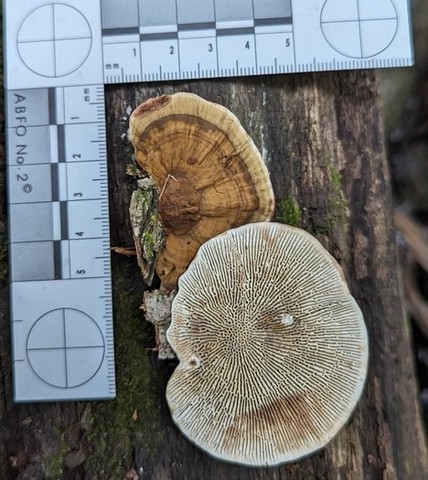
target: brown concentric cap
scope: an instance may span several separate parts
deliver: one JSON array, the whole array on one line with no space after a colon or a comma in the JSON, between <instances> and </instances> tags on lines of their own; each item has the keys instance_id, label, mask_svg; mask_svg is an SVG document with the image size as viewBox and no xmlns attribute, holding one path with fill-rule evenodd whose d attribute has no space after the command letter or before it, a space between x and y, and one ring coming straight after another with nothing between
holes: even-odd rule
<instances>
[{"instance_id":1,"label":"brown concentric cap","mask_svg":"<svg viewBox=\"0 0 428 480\"><path fill-rule=\"evenodd\" d=\"M174 420L185 436L206 452L223 460L250 465L273 465L298 459L323 447L347 421L361 394L366 376L368 357L368 340L362 313L350 294L338 264L315 238L302 230L281 224L264 222L245 225L222 234L203 244L179 282L179 288L172 307L172 323L166 335L180 362L169 381L166 396Z\"/></svg>"},{"instance_id":2,"label":"brown concentric cap","mask_svg":"<svg viewBox=\"0 0 428 480\"><path fill-rule=\"evenodd\" d=\"M150 99L139 106L131 115L129 137L134 147L136 160L151 177L159 191L159 215L166 234L165 244L156 262L156 271L162 282L162 286L167 292L176 288L178 279L194 256L199 246L208 239L233 227L252 222L270 220L274 209L274 196L267 169L257 149L234 115L223 106L210 102L190 93L178 93Z\"/></svg>"}]
</instances>

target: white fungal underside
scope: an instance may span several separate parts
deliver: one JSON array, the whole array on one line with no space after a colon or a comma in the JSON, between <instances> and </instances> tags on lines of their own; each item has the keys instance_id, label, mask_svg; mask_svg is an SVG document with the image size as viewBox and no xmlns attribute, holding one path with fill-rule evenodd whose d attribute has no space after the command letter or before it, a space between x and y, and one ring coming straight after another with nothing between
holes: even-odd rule
<instances>
[{"instance_id":1,"label":"white fungal underside","mask_svg":"<svg viewBox=\"0 0 428 480\"><path fill-rule=\"evenodd\" d=\"M314 238L299 229L272 223L260 223L237 228L215 238L203 245L179 283L179 291L173 303L171 327L168 332L168 339L180 361L167 386L167 399L175 422L187 437L209 453L225 460L254 465L271 465L296 459L324 446L347 421L362 391L367 369L367 335L362 315L343 280L336 263Z\"/></svg>"}]
</instances>

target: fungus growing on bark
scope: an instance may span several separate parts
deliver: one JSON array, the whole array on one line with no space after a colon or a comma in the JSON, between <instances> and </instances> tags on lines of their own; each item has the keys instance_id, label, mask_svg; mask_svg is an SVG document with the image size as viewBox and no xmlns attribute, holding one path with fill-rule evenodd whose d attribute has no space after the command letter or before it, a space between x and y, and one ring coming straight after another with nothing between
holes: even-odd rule
<instances>
[{"instance_id":1,"label":"fungus growing on bark","mask_svg":"<svg viewBox=\"0 0 428 480\"><path fill-rule=\"evenodd\" d=\"M347 421L361 394L366 376L368 357L368 339L362 313L349 291L339 265L313 236L299 229L281 224L264 222L240 226L204 243L179 281L178 292L173 302L171 325L167 332L168 339L180 362L169 381L166 395L173 419L186 437L208 453L223 460L251 465L273 465L298 459L324 447Z\"/></svg>"},{"instance_id":2,"label":"fungus growing on bark","mask_svg":"<svg viewBox=\"0 0 428 480\"><path fill-rule=\"evenodd\" d=\"M199 246L208 239L233 227L252 222L270 220L274 207L274 196L267 169L257 149L234 115L225 108L189 93L177 93L149 99L138 107L131 115L129 137L134 147L136 161L151 177L159 191L159 203L158 212L165 235L165 242L157 258L155 267L164 291L168 292L176 288L178 279L194 256Z\"/></svg>"}]
</instances>

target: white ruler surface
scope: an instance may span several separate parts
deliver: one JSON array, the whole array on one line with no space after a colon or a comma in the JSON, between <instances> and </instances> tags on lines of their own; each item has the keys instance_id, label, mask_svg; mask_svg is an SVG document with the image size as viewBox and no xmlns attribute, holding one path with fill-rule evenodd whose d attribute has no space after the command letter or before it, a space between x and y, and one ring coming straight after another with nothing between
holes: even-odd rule
<instances>
[{"instance_id":1,"label":"white ruler surface","mask_svg":"<svg viewBox=\"0 0 428 480\"><path fill-rule=\"evenodd\" d=\"M102 5L102 29L105 83L111 83L281 73L404 66L413 64L407 0L168 0L161 0L154 3L150 0L103 0Z\"/></svg>"},{"instance_id":2,"label":"white ruler surface","mask_svg":"<svg viewBox=\"0 0 428 480\"><path fill-rule=\"evenodd\" d=\"M101 12L99 2L75 0L62 3L28 0L4 2L6 53L6 104L10 262L10 293L13 351L14 395L16 401L44 401L115 398L115 386L110 259L104 92L101 33Z\"/></svg>"},{"instance_id":3,"label":"white ruler surface","mask_svg":"<svg viewBox=\"0 0 428 480\"><path fill-rule=\"evenodd\" d=\"M104 100L104 84L116 83L349 69L409 66L413 61L408 0L156 0L70 0L54 2L46 0L4 0L5 69L11 302L14 384L15 401L44 401L115 398L108 202Z\"/></svg>"}]
</instances>

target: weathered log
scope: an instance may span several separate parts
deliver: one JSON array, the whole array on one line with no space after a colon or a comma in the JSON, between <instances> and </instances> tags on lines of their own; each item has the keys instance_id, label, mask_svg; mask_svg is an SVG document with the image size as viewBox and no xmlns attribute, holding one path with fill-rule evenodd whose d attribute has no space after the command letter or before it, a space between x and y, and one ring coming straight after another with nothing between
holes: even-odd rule
<instances>
[{"instance_id":1,"label":"weathered log","mask_svg":"<svg viewBox=\"0 0 428 480\"><path fill-rule=\"evenodd\" d=\"M175 364L160 361L147 349L155 344L151 326L143 321L139 307L144 289L135 258L113 255L116 354L118 398L112 402L14 405L11 399L11 369L4 252L5 204L1 204L1 225L0 394L0 479L115 479L139 477L146 480L255 479L428 479L427 450L418 403L408 324L404 316L397 267L388 172L384 148L376 78L372 72L361 71L323 74L310 74L107 87L107 103L111 230L112 245L132 247L132 233L129 226L128 207L134 180L125 173L133 152L125 136L130 111L150 96L178 91L190 91L226 106L237 116L260 150L269 169L277 201L276 220L300 226L315 235L341 264L352 292L364 313L370 338L370 366L365 392L349 423L325 449L296 463L272 468L249 468L223 463L208 456L184 439L172 423L164 399L165 384ZM4 190L4 171L0 187Z\"/></svg>"}]
</instances>

